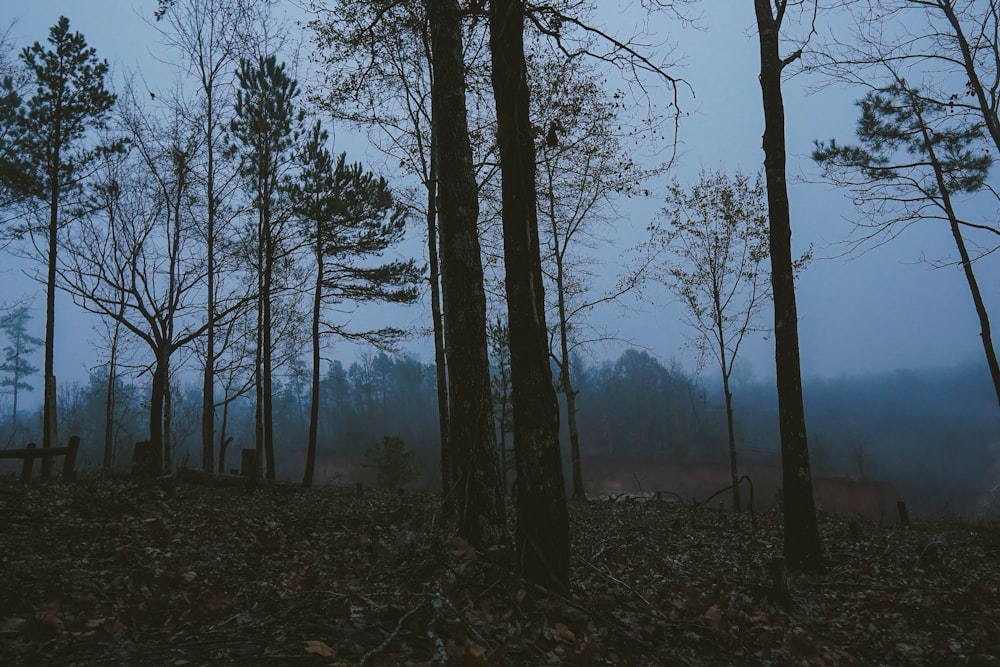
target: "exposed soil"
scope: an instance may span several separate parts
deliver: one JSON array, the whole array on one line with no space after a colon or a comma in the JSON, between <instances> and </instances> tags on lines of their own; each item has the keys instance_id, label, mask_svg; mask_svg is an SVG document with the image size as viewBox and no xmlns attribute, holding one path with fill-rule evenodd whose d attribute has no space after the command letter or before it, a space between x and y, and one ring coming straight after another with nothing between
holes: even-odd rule
<instances>
[{"instance_id":1,"label":"exposed soil","mask_svg":"<svg viewBox=\"0 0 1000 667\"><path fill-rule=\"evenodd\" d=\"M0 664L19 665L444 665L1000 665L1000 526L925 524L903 527L821 517L828 567L823 575L789 577L789 599L776 595L769 563L781 552L780 523L772 511L752 518L669 501L595 501L573 504L573 591L568 600L527 584L509 571L505 552L478 553L442 526L436 495L329 488L309 491L270 487L248 495L243 489L148 483L93 477L79 482L24 485L0 478Z\"/></svg>"}]
</instances>

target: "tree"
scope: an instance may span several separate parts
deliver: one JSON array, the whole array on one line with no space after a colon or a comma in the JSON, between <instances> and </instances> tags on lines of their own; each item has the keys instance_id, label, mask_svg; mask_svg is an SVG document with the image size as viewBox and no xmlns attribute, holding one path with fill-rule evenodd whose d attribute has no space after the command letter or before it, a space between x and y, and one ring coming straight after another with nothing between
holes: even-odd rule
<instances>
[{"instance_id":1,"label":"tree","mask_svg":"<svg viewBox=\"0 0 1000 667\"><path fill-rule=\"evenodd\" d=\"M34 387L24 379L40 370L32 364L27 357L39 346L45 344L43 340L30 335L27 330L27 325L31 318L30 312L26 306L19 306L0 317L0 331L6 335L9 344L3 348L4 355L0 371L7 376L0 379L0 386L9 387L12 394L12 427L15 435L18 427L18 396L20 390L33 391Z\"/></svg>"},{"instance_id":2,"label":"tree","mask_svg":"<svg viewBox=\"0 0 1000 667\"><path fill-rule=\"evenodd\" d=\"M254 268L257 275L257 342L255 375L256 397L256 436L259 466L265 458L267 479L275 479L273 420L273 355L272 302L275 291L275 277L279 260L288 251L284 246L286 217L279 200L282 174L291 158L302 113L295 110L295 100L299 93L297 82L287 74L285 63L278 64L275 55L241 61L238 76L239 84L235 108L235 118L231 121L230 130L241 151L241 172L256 215L256 224Z\"/></svg>"},{"instance_id":3,"label":"tree","mask_svg":"<svg viewBox=\"0 0 1000 667\"><path fill-rule=\"evenodd\" d=\"M87 311L119 323L147 347L153 360L144 367L151 375L148 422L149 440L157 457L156 468L169 470L172 466L170 400L172 363L176 353L204 333L205 322L191 312L204 276L204 259L193 241L196 233L192 209L191 164L199 138L190 132L177 108L167 111L172 115L164 121L147 114L141 109L132 94L118 117L128 132L132 149L128 162L118 169L104 172L109 178L95 187L91 200L86 203L87 214L65 237L61 249L66 261L61 260L58 268L59 286L71 294L74 302Z\"/></svg>"},{"instance_id":4,"label":"tree","mask_svg":"<svg viewBox=\"0 0 1000 667\"><path fill-rule=\"evenodd\" d=\"M963 227L984 229L983 225L969 223L959 217L957 197L983 190L993 158L982 149L985 129L983 122L969 122L966 117L952 115L949 105L922 94L920 90L909 86L888 66L895 80L885 88L869 92L859 103L861 113L857 126L860 146L840 145L835 142L817 142L813 157L824 169L824 174L832 181L851 190L854 201L862 205L875 234L891 238L898 234L898 228L908 226L916 220L947 220L980 324L982 343L997 399L1000 404L1000 365L993 342L989 317L973 267L973 260L963 234ZM1000 234L995 228L986 227L991 233Z\"/></svg>"},{"instance_id":5,"label":"tree","mask_svg":"<svg viewBox=\"0 0 1000 667\"><path fill-rule=\"evenodd\" d=\"M69 19L61 17L49 32L49 50L37 42L21 51L21 59L29 70L34 90L32 96L23 100L15 120L16 149L21 167L28 169L6 185L22 197L44 202L47 209L45 256L47 265L46 286L46 323L44 368L43 447L53 447L56 440L56 389L54 371L55 304L58 236L66 221L61 219L64 203L75 193L97 158L113 146L86 146L87 133L104 126L116 97L104 87L109 64L97 58L95 49L88 47L82 34L70 31ZM43 459L42 476L47 479L51 466L51 458ZM42 231L34 225L29 225L29 232Z\"/></svg>"},{"instance_id":6,"label":"tree","mask_svg":"<svg viewBox=\"0 0 1000 667\"><path fill-rule=\"evenodd\" d=\"M738 171L732 179L724 172L702 172L698 182L688 191L676 179L669 188L663 213L666 223L652 223L647 248L658 261L652 279L669 286L686 308L688 325L697 331L696 344L700 358L707 354L713 357L720 368L725 401L734 509L740 512L741 506L731 385L731 378L736 357L746 335L756 330L758 315L770 297L764 263L768 256L768 221L763 182L760 176L754 182Z\"/></svg>"},{"instance_id":7,"label":"tree","mask_svg":"<svg viewBox=\"0 0 1000 667\"><path fill-rule=\"evenodd\" d=\"M365 455L368 466L376 469L378 483L380 487L392 489L397 488L415 479L418 473L419 467L414 451L406 449L404 440L396 436L385 436L382 440L366 450Z\"/></svg>"},{"instance_id":8,"label":"tree","mask_svg":"<svg viewBox=\"0 0 1000 667\"><path fill-rule=\"evenodd\" d=\"M492 77L498 120L497 135L502 177L502 212L512 387L517 495L516 557L519 570L530 581L564 593L569 590L569 525L559 443L559 411L550 371L537 213L535 148L530 117L530 100L524 53L524 4L516 0L494 0L489 7L490 47L493 68Z\"/></svg>"},{"instance_id":9,"label":"tree","mask_svg":"<svg viewBox=\"0 0 1000 667\"><path fill-rule=\"evenodd\" d=\"M783 478L784 554L788 567L794 570L819 571L824 566L814 501L802 390L794 277L794 265L791 247L791 227L786 176L785 122L781 82L782 70L801 56L801 48L784 59L779 54L780 31L789 5L788 0L776 0L774 12L770 0L754 0L760 49L760 81L765 121L763 143L769 226L769 244L771 260L771 286L774 310L775 354Z\"/></svg>"},{"instance_id":10,"label":"tree","mask_svg":"<svg viewBox=\"0 0 1000 667\"><path fill-rule=\"evenodd\" d=\"M498 433L497 438L503 485L505 491L509 489L508 482L508 470L513 467L512 450L507 449L508 436L513 432L513 420L511 400L509 329L504 319L499 315L489 324L488 333L491 353L493 358L492 394Z\"/></svg>"},{"instance_id":11,"label":"tree","mask_svg":"<svg viewBox=\"0 0 1000 667\"><path fill-rule=\"evenodd\" d=\"M349 303L370 302L411 303L417 299L418 293L414 285L422 275L413 260L399 260L372 266L368 261L403 239L406 221L405 211L395 203L387 182L362 168L359 162L348 166L345 154L341 154L335 163L326 145L330 137L317 120L310 130L299 156L301 172L287 183L293 213L303 222L315 263L315 276L312 317L312 370L308 444L304 485L311 486L314 471L320 406L320 371L321 335L325 334L386 345L399 338L404 332L390 328L366 331L353 330L340 323L324 323L322 315L323 305L333 304L343 310Z\"/></svg>"},{"instance_id":12,"label":"tree","mask_svg":"<svg viewBox=\"0 0 1000 667\"><path fill-rule=\"evenodd\" d=\"M448 347L449 430L448 439L453 457L451 481L461 535L478 549L499 544L505 531L505 503L493 424L486 319L486 300L478 228L479 206L466 106L466 79L462 43L462 12L457 0L428 0L426 6L433 60L432 118L437 164L445 339Z\"/></svg>"},{"instance_id":13,"label":"tree","mask_svg":"<svg viewBox=\"0 0 1000 667\"><path fill-rule=\"evenodd\" d=\"M443 508L447 516L455 516L453 481L453 446L448 443L450 406L444 319L447 315L442 302L438 231L439 143L431 117L432 57L426 2L385 5L361 4L347 0L336 0L323 17L311 22L317 45L326 65L324 92L319 102L322 109L366 131L372 144L387 157L387 167L398 165L402 176L417 176L421 185L410 194L406 188L398 188L399 200L424 214L426 221L431 315L434 338L441 454ZM476 109L485 108L478 100L484 92L476 63L466 63L467 88ZM477 46L482 39L482 30L467 32L467 57L483 52ZM472 151L490 151L491 141L473 141Z\"/></svg>"},{"instance_id":14,"label":"tree","mask_svg":"<svg viewBox=\"0 0 1000 667\"><path fill-rule=\"evenodd\" d=\"M596 260L584 252L608 242L601 234L615 221L624 222L614 211L614 198L642 194L641 184L659 170L640 167L625 144L642 133L633 128L622 103L623 91L607 92L596 66L576 58L566 58L561 52L542 43L528 62L533 111L532 116L543 123L536 131L538 213L542 228L542 268L545 279L550 326L550 355L558 369L557 388L565 396L572 476L572 498L585 499L580 452L580 433L577 423L577 399L579 392L573 380L572 356L589 344L612 338L615 333L587 326L586 319L597 306L617 303L638 284L640 271L624 276L606 293L596 293L591 286L598 272Z\"/></svg>"},{"instance_id":15,"label":"tree","mask_svg":"<svg viewBox=\"0 0 1000 667\"><path fill-rule=\"evenodd\" d=\"M205 208L206 278L206 311L207 327L203 353L202 412L202 466L204 471L211 472L214 466L215 406L215 366L222 354L216 344L219 288L225 274L217 256L221 228L220 205L229 193L228 178L219 179L218 157L219 143L224 125L222 109L231 95L233 69L243 51L257 13L254 8L255 3L244 0L171 0L161 2L155 18L166 43L175 48L186 61L180 68L195 76L204 106L196 119L204 136L204 150L203 180Z\"/></svg>"}]
</instances>

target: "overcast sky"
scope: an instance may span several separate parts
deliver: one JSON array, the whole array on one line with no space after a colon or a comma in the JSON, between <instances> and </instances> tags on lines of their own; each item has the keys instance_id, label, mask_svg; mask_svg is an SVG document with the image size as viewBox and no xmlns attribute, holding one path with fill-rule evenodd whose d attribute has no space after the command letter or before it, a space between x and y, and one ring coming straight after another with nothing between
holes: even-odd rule
<instances>
[{"instance_id":1,"label":"overcast sky","mask_svg":"<svg viewBox=\"0 0 1000 667\"><path fill-rule=\"evenodd\" d=\"M798 288L803 375L832 376L909 368L937 367L983 359L977 321L966 283L957 266L934 269L920 258L949 258L956 255L947 228L930 226L910 230L900 238L853 260L836 257L844 251L838 244L849 237L856 212L843 193L830 186L806 184L818 174L808 157L814 139L853 140L855 101L864 91L829 89L807 96L810 80L795 78L785 84L793 245L798 253L812 244L818 257L801 276ZM697 98L686 100L681 130L681 154L675 173L682 182L692 184L701 168L757 172L764 157L760 148L763 123L758 79L759 61L752 2L704 2L699 8L701 30L684 29L663 18L659 23L664 39L677 44L677 57L685 62L679 71L692 85ZM0 7L0 27L17 18L12 40L18 47L46 39L48 29L61 14L69 17L73 29L82 32L100 56L111 61L117 83L126 71L140 69L154 77L163 70L150 53L164 54L154 30L138 15L151 16L157 3L104 0L34 0L29 3L4 2ZM693 349L684 343L690 332L678 323L680 312L665 288L655 297L656 305L623 317L617 312L602 313L621 333L666 361L674 357L693 369ZM59 378L82 379L97 360L90 321L75 312L66 295L60 295L56 365ZM44 289L19 277L14 260L0 255L6 299L27 291L34 294L35 329L40 337L44 329ZM742 352L745 365L758 378L773 376L773 349L771 341L759 336ZM975 265L987 306L995 309L1000 302L997 259L989 256ZM632 211L631 232L623 231L619 250L636 239L658 206L655 197ZM415 341L410 347L423 361L432 361L429 341ZM405 314L406 322L427 325L427 305ZM362 150L338 133L337 149L356 154ZM596 352L599 357L617 357L620 347ZM608 2L609 20L622 21Z\"/></svg>"}]
</instances>

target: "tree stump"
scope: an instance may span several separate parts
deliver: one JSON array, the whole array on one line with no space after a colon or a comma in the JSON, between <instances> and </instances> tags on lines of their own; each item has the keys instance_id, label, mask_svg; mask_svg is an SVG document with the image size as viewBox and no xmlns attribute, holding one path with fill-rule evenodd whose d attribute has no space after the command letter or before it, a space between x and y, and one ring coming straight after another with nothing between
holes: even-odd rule
<instances>
[{"instance_id":1,"label":"tree stump","mask_svg":"<svg viewBox=\"0 0 1000 667\"><path fill-rule=\"evenodd\" d=\"M900 522L903 526L910 526L910 521L907 507L904 501L900 500L897 502L897 506Z\"/></svg>"},{"instance_id":2,"label":"tree stump","mask_svg":"<svg viewBox=\"0 0 1000 667\"><path fill-rule=\"evenodd\" d=\"M159 468L157 458L157 454L152 442L147 440L136 442L133 450L131 475L135 477L148 478L156 476Z\"/></svg>"},{"instance_id":3,"label":"tree stump","mask_svg":"<svg viewBox=\"0 0 1000 667\"><path fill-rule=\"evenodd\" d=\"M240 475L244 477L251 478L255 476L257 468L257 453L255 448L245 448L241 450L241 466Z\"/></svg>"}]
</instances>

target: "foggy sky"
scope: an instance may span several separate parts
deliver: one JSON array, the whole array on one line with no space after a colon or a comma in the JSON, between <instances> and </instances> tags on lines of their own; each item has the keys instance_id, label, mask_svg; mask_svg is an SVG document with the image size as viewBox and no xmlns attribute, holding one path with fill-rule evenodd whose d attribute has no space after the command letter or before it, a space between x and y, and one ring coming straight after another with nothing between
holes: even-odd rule
<instances>
[{"instance_id":1,"label":"foggy sky","mask_svg":"<svg viewBox=\"0 0 1000 667\"><path fill-rule=\"evenodd\" d=\"M800 77L785 82L785 95L793 248L799 254L811 244L817 257L797 284L803 375L834 376L906 368L938 367L971 361L984 363L978 324L968 290L958 266L935 269L920 259L948 259L955 255L948 229L940 224L913 228L896 240L853 260L840 257L858 214L842 192L830 186L804 183L819 176L809 157L813 140L835 137L845 144L854 142L855 102L865 91L832 89L806 94L815 81ZM754 173L761 167L763 119L758 79L759 60L752 2L701 3L693 10L701 15L698 31L659 18L666 42L676 43L676 57L684 62L677 72L692 84L696 97L684 96L680 154L674 174L685 184L693 184L701 168ZM126 73L140 68L151 87L171 69L155 61L154 53L167 58L154 30L142 22L157 8L154 0L133 3L111 0L35 0L29 3L0 4L0 29L19 17L11 38L18 48L47 38L49 28L62 13L112 67L114 85L118 88ZM598 316L630 340L664 360L675 358L694 369L693 348L685 343L691 332L680 323L680 310L665 287L650 295L656 303L638 306L623 317L619 310L605 309ZM86 378L87 369L99 362L94 347L100 336L90 330L94 320L79 313L65 294L58 295L56 372L61 381ZM0 254L4 299L33 294L33 334L44 332L44 287L22 277L14 259ZM623 249L637 242L659 205L655 186L651 199L622 205L631 219L621 226L615 248L608 250L609 272ZM744 369L759 378L773 377L773 342L758 335L741 352ZM975 265L988 309L1000 304L997 257L987 256ZM365 145L338 127L336 151L347 150L351 159L365 159ZM396 325L429 325L429 303L399 313ZM432 360L431 341L425 338L406 346L422 361ZM618 10L602 0L599 4L620 27L622 20ZM597 358L616 357L621 345L595 350ZM331 354L349 358L356 352L341 344Z\"/></svg>"}]
</instances>

